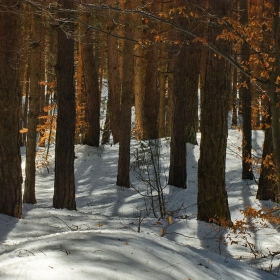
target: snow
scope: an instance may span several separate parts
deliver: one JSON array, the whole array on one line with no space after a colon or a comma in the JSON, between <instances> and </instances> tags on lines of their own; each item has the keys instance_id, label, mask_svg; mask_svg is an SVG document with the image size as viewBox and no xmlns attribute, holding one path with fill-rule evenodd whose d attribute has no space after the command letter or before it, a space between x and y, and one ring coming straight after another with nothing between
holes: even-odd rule
<instances>
[{"instance_id":1,"label":"snow","mask_svg":"<svg viewBox=\"0 0 280 280\"><path fill-rule=\"evenodd\" d=\"M167 219L156 218L150 210L148 200L143 198L146 188L144 182L136 179L135 172L131 171L132 188L126 189L116 186L118 151L118 145L107 145L97 148L79 145L75 146L75 167L77 211L60 210L52 208L54 169L54 146L50 150L51 155L47 168L43 166L37 169L36 184L37 205L23 204L23 218L21 220L0 214L0 279L56 280L89 279L199 279L279 279L280 256L269 256L270 252L280 251L280 235L276 225L249 232L248 241L255 245L256 258L249 248L242 246L242 236L238 237L240 244L224 245L224 238L229 233L227 229L196 220L197 173L197 161L199 157L199 146L188 145L188 189L182 190L167 185L169 154L169 139L161 139L161 181L167 202L166 207L171 218ZM241 164L239 148L242 134L236 130L229 130L226 171L228 196L232 220L242 219L240 211L249 205L257 209L277 205L269 201L259 201L255 198L257 186L255 181L241 180ZM255 155L260 157L263 139L263 132L253 132ZM132 141L131 159L134 163L136 150L139 146L136 141ZM23 170L25 165L25 149L22 150ZM138 232L140 212L141 216L140 232ZM254 169L257 177L257 169L257 165Z\"/></svg>"}]
</instances>

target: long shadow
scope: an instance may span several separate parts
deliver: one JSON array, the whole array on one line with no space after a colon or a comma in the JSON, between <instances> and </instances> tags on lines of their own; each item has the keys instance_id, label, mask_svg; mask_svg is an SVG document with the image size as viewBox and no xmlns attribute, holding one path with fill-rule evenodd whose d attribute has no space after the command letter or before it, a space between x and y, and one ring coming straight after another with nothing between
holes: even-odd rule
<instances>
[{"instance_id":1,"label":"long shadow","mask_svg":"<svg viewBox=\"0 0 280 280\"><path fill-rule=\"evenodd\" d=\"M122 217L128 215L132 212L131 209L135 209L136 212L139 206L139 196L133 188L125 189L116 185L118 157L118 146L113 146L107 145L98 148L83 146L76 146L76 155L78 158L75 165L76 191L76 199L78 211L89 212L98 215ZM132 182L135 183L134 179L132 175L131 178ZM132 150L134 147L132 144ZM94 183L92 180L93 177Z\"/></svg>"},{"instance_id":2,"label":"long shadow","mask_svg":"<svg viewBox=\"0 0 280 280\"><path fill-rule=\"evenodd\" d=\"M4 214L0 214L0 255L2 255L12 244L13 246L13 240L12 238L16 228L19 232L20 230L20 219L9 216ZM21 149L20 149L22 157L25 155L25 147L21 147ZM2 279L2 271L0 271L0 279Z\"/></svg>"},{"instance_id":3,"label":"long shadow","mask_svg":"<svg viewBox=\"0 0 280 280\"><path fill-rule=\"evenodd\" d=\"M250 182L241 179L241 159L239 155L239 148L241 144L241 133L230 129L229 132L227 153L226 162L226 187L228 195L229 208L231 213L231 218L233 222L242 218L240 211L248 206L256 206L255 195L256 186L254 181ZM198 229L197 231L203 248L208 248L221 255L237 258L238 256L230 252L238 252L238 246L231 246L232 250L227 246L223 244L230 244L229 240L226 237L230 230L215 225L209 224L207 226L203 223L198 221ZM254 149L257 151L261 147L255 145ZM241 249L240 255L244 254L244 249ZM240 145L234 143L238 143L239 140ZM248 254L252 257L254 255ZM256 243L257 239L253 242Z\"/></svg>"}]
</instances>

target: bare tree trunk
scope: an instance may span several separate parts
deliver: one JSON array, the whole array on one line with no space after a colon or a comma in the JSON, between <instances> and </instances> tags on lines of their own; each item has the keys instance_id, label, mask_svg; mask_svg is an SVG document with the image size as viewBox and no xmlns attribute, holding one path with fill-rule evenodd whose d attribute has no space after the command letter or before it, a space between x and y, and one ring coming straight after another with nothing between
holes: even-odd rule
<instances>
[{"instance_id":1,"label":"bare tree trunk","mask_svg":"<svg viewBox=\"0 0 280 280\"><path fill-rule=\"evenodd\" d=\"M186 118L186 142L197 145L196 133L198 128L198 86L200 70L200 64L201 52L194 44L188 47L187 59L186 64L188 65L192 65L192 67L187 67L187 72L186 93L187 97Z\"/></svg>"},{"instance_id":2,"label":"bare tree trunk","mask_svg":"<svg viewBox=\"0 0 280 280\"><path fill-rule=\"evenodd\" d=\"M198 220L209 222L212 218L218 222L222 220L230 221L230 214L228 206L227 195L225 184L225 168L227 137L227 123L229 91L229 84L228 79L229 71L229 67L225 60L216 56L216 55L207 49L207 56L205 64L205 78L202 82L201 101L201 133L200 156L198 164ZM225 51L229 51L228 42L221 40L216 40L216 36L222 31L218 26L209 25L207 32L207 40L212 44ZM215 14L219 17L226 16L230 8L226 0L212 0L208 2L209 6L209 14ZM215 20L211 18L208 21Z\"/></svg>"},{"instance_id":3,"label":"bare tree trunk","mask_svg":"<svg viewBox=\"0 0 280 280\"><path fill-rule=\"evenodd\" d=\"M252 180L253 178L252 164L251 151L252 147L251 126L252 117L251 102L251 95L252 93L250 83L250 78L246 77L244 74L240 73L240 77L241 81L240 82L245 85L240 87L239 91L242 101L242 120L243 118L242 127L242 179L248 179ZM248 23L248 15L247 2L240 0L239 6L241 12L240 19L241 25L242 23L245 27ZM250 51L247 46L243 44L240 49L241 54L239 59L242 61L249 61L250 55Z\"/></svg>"},{"instance_id":4,"label":"bare tree trunk","mask_svg":"<svg viewBox=\"0 0 280 280\"><path fill-rule=\"evenodd\" d=\"M37 128L38 120L40 109L40 95L41 87L39 82L41 81L41 50L40 43L42 39L42 29L41 31L42 20L41 16L33 10L31 14L33 18L32 22L31 31L31 36L30 63L30 89L29 100L28 123L28 137L26 151L25 185L23 198L23 202L26 203L37 204L35 193L35 179L36 165L35 167L37 136Z\"/></svg>"},{"instance_id":5,"label":"bare tree trunk","mask_svg":"<svg viewBox=\"0 0 280 280\"><path fill-rule=\"evenodd\" d=\"M280 11L279 6L280 6L279 1L275 0L271 0L271 4L273 5L272 32L272 42L274 42L274 47L268 52L271 54L273 61L271 67L275 69L274 71L271 71L269 77L270 81L269 82L268 95L270 99L271 118L272 138L274 151L273 149L273 156L276 167L276 170L278 181L280 180L280 128L279 124L280 114L280 108L279 104L280 100L280 96L279 91L280 93L279 85L277 84L277 80L280 75L280 61L279 56L280 52L280 48L278 43L280 39L279 28L280 25L279 12ZM276 202L280 202L280 183L275 190L275 198Z\"/></svg>"},{"instance_id":6,"label":"bare tree trunk","mask_svg":"<svg viewBox=\"0 0 280 280\"><path fill-rule=\"evenodd\" d=\"M0 73L0 160L0 213L5 214L19 218L22 218L22 179L21 166L20 143L20 136L19 132L20 126L21 98L19 63L20 29L20 10L21 6L18 1L10 0L0 0L0 39Z\"/></svg>"},{"instance_id":7,"label":"bare tree trunk","mask_svg":"<svg viewBox=\"0 0 280 280\"><path fill-rule=\"evenodd\" d=\"M143 113L145 90L146 71L147 65L146 56L144 48L140 46L139 48L135 48L134 53L135 60L134 67L134 83L135 105L135 131L137 140L143 139L144 127L143 118ZM135 33L134 35L136 40L143 40L144 28L143 29L142 16L136 19ZM136 5L141 5L142 0L137 0Z\"/></svg>"},{"instance_id":8,"label":"bare tree trunk","mask_svg":"<svg viewBox=\"0 0 280 280\"><path fill-rule=\"evenodd\" d=\"M21 129L23 130L21 133L21 146L26 146L27 140L27 135L26 131L28 124L27 120L28 116L28 110L29 88L30 86L29 81L29 77L30 69L29 64L30 54L28 44L30 38L31 24L30 16L30 11L31 7L27 4L22 5L23 16L22 14L21 39L21 46L22 48L20 60L20 77L22 96L22 108Z\"/></svg>"},{"instance_id":9,"label":"bare tree trunk","mask_svg":"<svg viewBox=\"0 0 280 280\"><path fill-rule=\"evenodd\" d=\"M262 160L261 171L259 181L257 194L256 198L262 200L269 200L276 201L277 188L279 190L279 181L278 181L273 158L273 147L272 134L271 121L271 117L267 116L266 121L265 138L263 148Z\"/></svg>"},{"instance_id":10,"label":"bare tree trunk","mask_svg":"<svg viewBox=\"0 0 280 280\"><path fill-rule=\"evenodd\" d=\"M121 94L121 86L120 71L118 49L118 40L115 36L118 34L117 27L113 20L108 23L108 27L109 31L112 35L108 35L107 39L108 51L107 65L108 69L108 89L109 97L108 95L109 103L109 107L110 125L113 137L114 144L118 143L120 135L119 133L120 125L120 120L121 100L120 102Z\"/></svg>"},{"instance_id":11,"label":"bare tree trunk","mask_svg":"<svg viewBox=\"0 0 280 280\"><path fill-rule=\"evenodd\" d=\"M143 140L152 139L158 139L158 129L159 107L159 101L160 97L159 92L157 87L158 67L158 50L157 45L153 44L147 48L146 53L146 65L145 84L145 88L143 104ZM147 39L154 42L154 36L153 32L157 27L157 23L150 20L148 23L147 35ZM159 1L153 1L150 7L150 12L154 12L158 10Z\"/></svg>"},{"instance_id":12,"label":"bare tree trunk","mask_svg":"<svg viewBox=\"0 0 280 280\"><path fill-rule=\"evenodd\" d=\"M168 52L166 44L162 44L160 51L159 72L158 76L159 92L159 101L158 126L158 137L161 138L166 136L166 99L167 101L166 94L167 75L168 59Z\"/></svg>"},{"instance_id":13,"label":"bare tree trunk","mask_svg":"<svg viewBox=\"0 0 280 280\"><path fill-rule=\"evenodd\" d=\"M70 210L76 210L75 193L74 164L75 117L75 102L74 75L74 41L70 34L73 30L73 23L71 23L71 13L66 11L67 12L60 12L59 14L61 26L58 30L58 54L56 67L57 81L57 99L58 103L57 126L56 138L55 157L55 180L54 187L53 208L66 208ZM59 0L58 2L64 10L69 10L73 9L73 0Z\"/></svg>"},{"instance_id":14,"label":"bare tree trunk","mask_svg":"<svg viewBox=\"0 0 280 280\"><path fill-rule=\"evenodd\" d=\"M121 100L121 112L120 131L119 156L118 165L117 186L130 187L130 178L129 174L130 166L130 147L131 125L131 109L132 103L133 83L133 79L132 75L134 66L133 59L133 52L134 44L129 40L125 40L123 50L123 57L124 61L123 66L123 84ZM130 23L131 19L131 15L127 14L125 16L125 38L133 38L133 32L132 27ZM132 4L132 0L127 0L125 4L125 8L127 9L131 8Z\"/></svg>"},{"instance_id":15,"label":"bare tree trunk","mask_svg":"<svg viewBox=\"0 0 280 280\"><path fill-rule=\"evenodd\" d=\"M231 97L231 101L232 117L232 128L236 128L237 126L237 86L236 88L237 82L237 69L233 67L232 68L232 88Z\"/></svg>"},{"instance_id":16,"label":"bare tree trunk","mask_svg":"<svg viewBox=\"0 0 280 280\"><path fill-rule=\"evenodd\" d=\"M171 130L170 163L168 184L173 185L180 188L186 188L186 123L186 117L187 97L186 90L187 74L187 70L188 64L186 63L188 54L187 47L183 42L180 51L175 60L174 71L174 86L173 99L174 105L172 121Z\"/></svg>"},{"instance_id":17,"label":"bare tree trunk","mask_svg":"<svg viewBox=\"0 0 280 280\"><path fill-rule=\"evenodd\" d=\"M82 60L84 79L85 83L86 97L86 108L85 106L86 113L87 129L83 140L83 144L97 147L99 146L100 132L100 101L99 94L98 69L96 64L95 59L93 52L93 41L92 34L91 30L87 28L86 24L91 24L91 14L87 13L81 13L81 19L85 24L81 24L81 34Z\"/></svg>"},{"instance_id":18,"label":"bare tree trunk","mask_svg":"<svg viewBox=\"0 0 280 280\"><path fill-rule=\"evenodd\" d=\"M171 132L172 118L174 107L173 99L174 87L174 77L173 73L174 69L174 63L175 59L173 58L172 57L168 65L167 72L168 70L167 85L167 90L166 113L165 132L166 136L169 137L171 136Z\"/></svg>"}]
</instances>

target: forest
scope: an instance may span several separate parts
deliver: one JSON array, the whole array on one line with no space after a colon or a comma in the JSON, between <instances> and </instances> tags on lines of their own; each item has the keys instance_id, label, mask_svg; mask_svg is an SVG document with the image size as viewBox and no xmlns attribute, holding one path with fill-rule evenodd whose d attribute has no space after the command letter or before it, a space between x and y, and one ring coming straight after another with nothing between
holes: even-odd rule
<instances>
[{"instance_id":1,"label":"forest","mask_svg":"<svg viewBox=\"0 0 280 280\"><path fill-rule=\"evenodd\" d=\"M34 231L34 236L44 238L39 233L42 229L32 224L40 212L41 218L50 220L43 226L64 227L63 232L80 232L81 236L95 227L102 232L96 241L100 242L105 222L113 239L117 216L121 218L122 234L129 236L133 224L135 233L151 232L182 245L191 233L187 223L194 223L195 238L202 242L191 246L209 250L225 257L239 259L238 245L249 250L250 260L255 259L254 265L270 273L257 272L254 278L248 269L243 276L231 274L232 279L274 279L280 276L280 208L280 6L279 0L60 0L0 0L0 228L10 228L9 234L0 233L0 258L5 255L10 242L20 242L10 221L15 221L23 231ZM200 279L206 276L197 271L186 278L181 278L179 269L174 268L176 275L164 275L162 279ZM213 279L225 279L221 271L214 267ZM26 247L24 258L36 255L31 247ZM102 275L99 279L131 279L125 274L120 278ZM0 266L0 279L10 279L8 274ZM272 240L270 245L259 244L265 235ZM140 247L156 240L142 237ZM99 221L94 225L86 219L88 214ZM231 245L237 248L233 253L224 248ZM213 262L227 263L215 256ZM32 226L24 229L24 219ZM47 218L43 215L43 208L50 214ZM53 228L46 231L51 234L57 231ZM137 279L152 279L143 277L140 272ZM152 244L156 250L161 250L159 245ZM61 249L68 257L70 251ZM72 216L76 227L71 226ZM203 238L199 228L206 233ZM209 269L199 261L199 265Z\"/></svg>"}]
</instances>

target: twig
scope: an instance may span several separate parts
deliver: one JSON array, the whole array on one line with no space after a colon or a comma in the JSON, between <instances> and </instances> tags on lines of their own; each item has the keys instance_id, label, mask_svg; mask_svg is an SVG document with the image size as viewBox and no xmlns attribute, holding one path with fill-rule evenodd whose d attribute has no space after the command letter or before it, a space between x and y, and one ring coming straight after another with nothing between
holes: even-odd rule
<instances>
[{"instance_id":1,"label":"twig","mask_svg":"<svg viewBox=\"0 0 280 280\"><path fill-rule=\"evenodd\" d=\"M76 231L71 227L64 221L60 218L56 216L55 216L49 212L51 216L52 216L57 219L63 222L71 231Z\"/></svg>"},{"instance_id":2,"label":"twig","mask_svg":"<svg viewBox=\"0 0 280 280\"><path fill-rule=\"evenodd\" d=\"M138 231L136 232L140 233L141 221L142 210L140 210L138 224Z\"/></svg>"}]
</instances>

